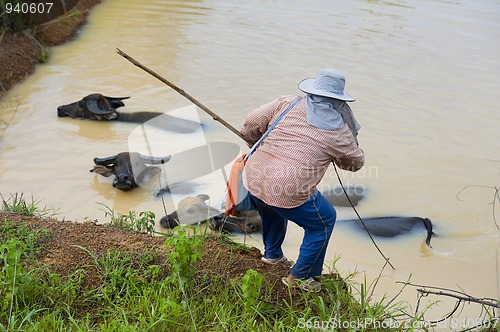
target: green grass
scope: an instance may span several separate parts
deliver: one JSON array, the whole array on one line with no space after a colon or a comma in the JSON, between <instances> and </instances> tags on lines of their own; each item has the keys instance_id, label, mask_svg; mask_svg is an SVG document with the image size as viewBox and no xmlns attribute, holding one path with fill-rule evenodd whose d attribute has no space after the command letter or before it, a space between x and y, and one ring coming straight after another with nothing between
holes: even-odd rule
<instances>
[{"instance_id":1,"label":"green grass","mask_svg":"<svg viewBox=\"0 0 500 332\"><path fill-rule=\"evenodd\" d=\"M41 201L36 201L32 196L30 201L26 201L23 194L17 194L19 193L12 194L6 199L0 192L0 197L2 201L2 206L1 210L5 212L9 212L19 214L24 216L45 217L52 217L58 214L56 210L48 208L45 206L42 208L39 207Z\"/></svg>"},{"instance_id":2,"label":"green grass","mask_svg":"<svg viewBox=\"0 0 500 332\"><path fill-rule=\"evenodd\" d=\"M147 249L131 252L110 251L94 253L81 246L76 247L88 255L89 263L64 276L56 273L55 266L38 264L35 255L43 249L43 242L52 235L41 228L34 229L24 224L17 224L4 220L0 225L0 331L306 331L316 329L330 331L337 325L336 331L362 330L369 331L412 331L417 329L407 327L413 321L404 313L409 310L405 303L384 299L374 301L376 282L371 284L355 282L356 272L341 278L326 275L323 281L324 292L319 294L301 293L290 293L288 298L276 302L276 287L284 287L280 284L271 284L262 274L250 269L242 276L228 279L229 272L196 271L192 266L200 261L204 242L211 234L190 235L186 228L180 228L164 239L170 254L160 260L158 253ZM365 322L391 322L390 328L385 325L369 325L364 328L352 328L359 321L362 327ZM221 237L220 245L232 245L226 237ZM18 205L24 206L19 195L15 200ZM223 267L229 267L230 262L220 262ZM137 225L128 215L127 222Z\"/></svg>"},{"instance_id":3,"label":"green grass","mask_svg":"<svg viewBox=\"0 0 500 332\"><path fill-rule=\"evenodd\" d=\"M110 217L110 221L107 225L111 227L128 230L135 231L143 233L151 234L151 235L155 233L155 214L149 211L141 212L138 214L133 211L129 211L128 214L120 214L115 211L111 208L103 204L100 204L105 208L102 210L105 214L105 217Z\"/></svg>"}]
</instances>

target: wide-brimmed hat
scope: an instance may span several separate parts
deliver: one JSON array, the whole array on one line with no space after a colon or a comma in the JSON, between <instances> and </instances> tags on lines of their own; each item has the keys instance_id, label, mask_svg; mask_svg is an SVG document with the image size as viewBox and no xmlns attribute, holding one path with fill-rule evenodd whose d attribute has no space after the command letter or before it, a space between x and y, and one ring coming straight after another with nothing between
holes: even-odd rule
<instances>
[{"instance_id":1,"label":"wide-brimmed hat","mask_svg":"<svg viewBox=\"0 0 500 332\"><path fill-rule=\"evenodd\" d=\"M334 98L346 101L354 101L353 97L348 94L344 92L345 84L345 78L337 69L330 68L324 69L319 72L318 73L316 78L307 78L298 83L298 88L304 92L311 94Z\"/></svg>"}]
</instances>

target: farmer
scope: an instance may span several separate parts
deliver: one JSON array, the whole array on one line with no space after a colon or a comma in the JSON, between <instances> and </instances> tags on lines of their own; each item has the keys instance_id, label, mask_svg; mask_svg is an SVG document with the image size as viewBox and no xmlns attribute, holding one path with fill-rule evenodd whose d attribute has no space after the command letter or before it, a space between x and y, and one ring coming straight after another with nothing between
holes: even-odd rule
<instances>
[{"instance_id":1,"label":"farmer","mask_svg":"<svg viewBox=\"0 0 500 332\"><path fill-rule=\"evenodd\" d=\"M364 152L358 147L357 136L360 127L347 103L355 100L350 95L344 92L345 77L337 69L325 69L320 71L315 79L311 78L302 80L297 87L308 95L301 100L284 116L247 161L243 175L243 182L256 206L262 220L262 227L264 250L262 261L268 264L291 264L283 254L282 247L287 227L287 219L304 228L304 235L298 258L289 275L282 278L282 282L289 287L298 287L306 291L319 292L322 286L315 278L321 275L327 247L336 219L336 210L322 195L316 188L332 161L342 169L355 172L364 165ZM241 131L247 141L254 144L277 117L299 97L290 95L281 97L250 112Z\"/></svg>"}]
</instances>

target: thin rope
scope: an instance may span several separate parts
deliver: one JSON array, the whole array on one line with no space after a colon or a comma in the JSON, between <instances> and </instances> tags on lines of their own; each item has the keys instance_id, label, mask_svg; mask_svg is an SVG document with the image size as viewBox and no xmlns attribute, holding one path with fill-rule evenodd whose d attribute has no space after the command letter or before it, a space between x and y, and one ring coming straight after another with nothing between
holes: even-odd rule
<instances>
[{"instance_id":1,"label":"thin rope","mask_svg":"<svg viewBox=\"0 0 500 332\"><path fill-rule=\"evenodd\" d=\"M389 258L386 257L378 246L375 241L357 210L349 197L343 184L337 169L336 165L332 162L333 165L338 179L341 186L346 197L357 216L358 218L362 224L365 230L369 236L372 242L378 251L392 269L395 270L394 266L390 263Z\"/></svg>"}]
</instances>

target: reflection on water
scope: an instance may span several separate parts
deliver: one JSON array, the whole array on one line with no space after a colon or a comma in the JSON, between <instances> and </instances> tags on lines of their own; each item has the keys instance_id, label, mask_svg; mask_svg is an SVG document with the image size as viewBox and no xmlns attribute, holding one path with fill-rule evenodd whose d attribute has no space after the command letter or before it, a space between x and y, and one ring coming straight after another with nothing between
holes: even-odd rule
<instances>
[{"instance_id":1,"label":"reflection on water","mask_svg":"<svg viewBox=\"0 0 500 332\"><path fill-rule=\"evenodd\" d=\"M471 186L456 199L456 194L467 185L499 186L499 152L497 99L500 73L500 20L500 3L484 0L471 2L426 0L376 1L314 1L313 5L300 1L253 1L242 3L226 1L122 1L104 2L95 9L76 40L54 49L50 60L0 102L0 193L24 192L57 209L68 219L104 219L103 204L119 212L152 210L158 218L165 213L162 201L148 189L140 188L126 193L114 190L110 180L90 173L94 157L112 155L129 149L137 125L56 118L57 106L78 100L90 93L131 96L122 111L172 112L190 105L187 100L117 55L114 49L119 48L188 92L234 126L241 126L248 111L283 94L298 93L297 82L306 77L314 77L319 69L330 66L339 68L347 77L346 90L357 99L351 106L362 126L359 139L367 157L365 172L341 174L345 184L363 186L370 193L356 207L362 216L398 215L428 217L433 221L436 235L432 249L426 248L420 233L389 240L376 240L397 270L384 269L380 289L394 294L400 289L393 282L410 278L416 283L461 289L475 296L500 297L498 287L499 232L492 220L492 190ZM338 268L344 271L359 269L372 278L379 274L383 261L365 235L348 229L338 223L326 257L330 261L339 256ZM203 125L196 135L178 133L166 138L153 138L163 153L171 154L211 142L231 142L246 151L246 146L240 139L199 110L197 116ZM176 203L189 194L209 194L215 207L224 193L224 180L201 177L189 182L183 190L164 196L167 212L174 210ZM291 224L284 250L291 260L296 257L302 231ZM332 189L338 182L333 172L329 172L322 186ZM339 219L354 218L353 209L338 207ZM403 297L413 304L415 290L404 290ZM450 310L446 303L435 309L438 313ZM259 236L249 239L254 245L261 247ZM194 162L184 170L189 174L196 166Z\"/></svg>"}]
</instances>

